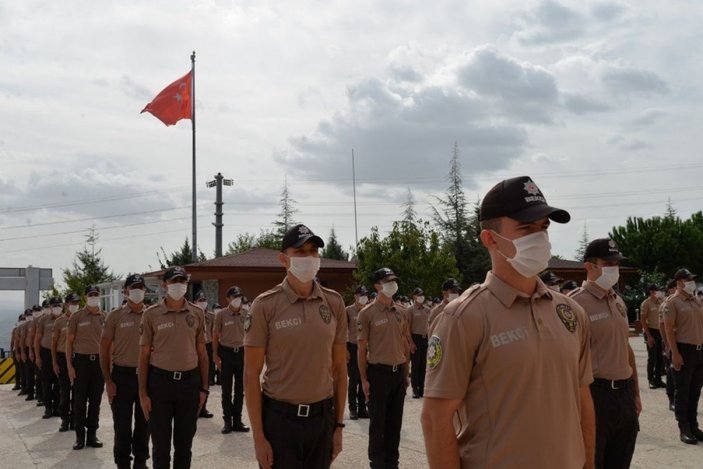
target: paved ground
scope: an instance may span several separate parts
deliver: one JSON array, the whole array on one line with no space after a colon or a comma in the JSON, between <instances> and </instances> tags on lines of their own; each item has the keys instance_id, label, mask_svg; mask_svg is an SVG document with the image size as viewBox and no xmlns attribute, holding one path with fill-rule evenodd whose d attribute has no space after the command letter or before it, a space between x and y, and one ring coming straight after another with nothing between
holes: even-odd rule
<instances>
[{"instance_id":1,"label":"paved ground","mask_svg":"<svg viewBox=\"0 0 703 469\"><path fill-rule=\"evenodd\" d=\"M99 436L107 445L101 449L87 448L81 451L72 451L73 433L57 433L58 419L41 420L42 409L36 407L34 402L26 402L12 391L10 385L2 385L0 392L0 467L8 469L45 468L89 469L113 467L111 446L113 435L110 410L104 399L101 415L103 426L99 431ZM671 468L703 468L703 446L688 446L679 442L673 413L668 410L666 396L663 390L642 389L644 409L640 419L641 429L632 467L652 469ZM221 420L216 417L208 420L200 419L194 443L193 468L254 468L253 445L249 434L220 435ZM417 469L427 467L419 422L421 401L407 398L401 445L401 467ZM346 421L345 438L345 449L333 467L354 469L366 467L366 451L368 428L368 420ZM640 380L646 384L643 377L646 354L642 339L634 337L631 341L637 357ZM217 414L219 407L219 386L213 386L211 396L210 410Z\"/></svg>"}]
</instances>

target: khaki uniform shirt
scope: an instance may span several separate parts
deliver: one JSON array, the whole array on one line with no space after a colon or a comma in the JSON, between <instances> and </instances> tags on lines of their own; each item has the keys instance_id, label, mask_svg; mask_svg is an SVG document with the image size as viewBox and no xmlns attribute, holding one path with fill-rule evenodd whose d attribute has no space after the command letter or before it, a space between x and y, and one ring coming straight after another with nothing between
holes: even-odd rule
<instances>
[{"instance_id":1,"label":"khaki uniform shirt","mask_svg":"<svg viewBox=\"0 0 703 469\"><path fill-rule=\"evenodd\" d=\"M695 345L699 345L703 344L703 307L699 299L694 296L678 292L667 300L663 308L665 320L673 325L676 331L676 342Z\"/></svg>"},{"instance_id":2,"label":"khaki uniform shirt","mask_svg":"<svg viewBox=\"0 0 703 469\"><path fill-rule=\"evenodd\" d=\"M347 342L354 344L357 344L357 327L356 323L359 312L359 308L358 310L355 303L351 305L346 307L347 322L348 328L348 335Z\"/></svg>"},{"instance_id":3,"label":"khaki uniform shirt","mask_svg":"<svg viewBox=\"0 0 703 469\"><path fill-rule=\"evenodd\" d=\"M643 301L640 307L640 313L641 317L647 324L648 328L653 329L659 329L659 308L662 302L659 300L649 297Z\"/></svg>"},{"instance_id":4,"label":"khaki uniform shirt","mask_svg":"<svg viewBox=\"0 0 703 469\"><path fill-rule=\"evenodd\" d=\"M213 331L218 333L219 339L218 338L219 345L227 347L236 348L244 347L244 333L245 312L241 309L235 313L228 307L221 310L215 317Z\"/></svg>"},{"instance_id":5,"label":"khaki uniform shirt","mask_svg":"<svg viewBox=\"0 0 703 469\"><path fill-rule=\"evenodd\" d=\"M68 324L68 335L74 335L74 340L72 349L74 353L83 354L99 354L102 331L102 327L105 321L105 313L99 310L97 313L91 313L85 308L84 308L71 315Z\"/></svg>"},{"instance_id":6,"label":"khaki uniform shirt","mask_svg":"<svg viewBox=\"0 0 703 469\"><path fill-rule=\"evenodd\" d=\"M412 335L418 335L427 336L429 321L430 309L423 305L418 306L416 303L408 309L408 316L410 319L410 330Z\"/></svg>"},{"instance_id":7,"label":"khaki uniform shirt","mask_svg":"<svg viewBox=\"0 0 703 469\"><path fill-rule=\"evenodd\" d=\"M570 297L582 306L590 320L591 340L591 356L594 377L609 380L622 380L631 378L633 373L629 360L629 325L626 306L623 300L612 289L606 292L598 287L594 282L586 281L583 286L571 292Z\"/></svg>"},{"instance_id":8,"label":"khaki uniform shirt","mask_svg":"<svg viewBox=\"0 0 703 469\"><path fill-rule=\"evenodd\" d=\"M16 340L19 347L23 349L27 347L25 346L26 336L26 329L28 325L28 321L25 320L25 321L18 326L17 331L17 335Z\"/></svg>"},{"instance_id":9,"label":"khaki uniform shirt","mask_svg":"<svg viewBox=\"0 0 703 469\"><path fill-rule=\"evenodd\" d=\"M142 315L140 346L151 346L150 364L155 367L170 371L189 371L195 369L198 365L197 343L205 343L204 331L205 327L204 311L197 306L187 301L181 309L177 311L168 309L163 301L146 310Z\"/></svg>"},{"instance_id":10,"label":"khaki uniform shirt","mask_svg":"<svg viewBox=\"0 0 703 469\"><path fill-rule=\"evenodd\" d=\"M333 396L332 355L333 344L345 344L347 339L347 322L343 300L337 292L321 287L316 281L311 294L307 299L299 297L284 278L282 283L257 297L252 304L245 326L246 333L244 346L265 347L265 369L262 388L264 393L272 399L295 404L311 404Z\"/></svg>"},{"instance_id":11,"label":"khaki uniform shirt","mask_svg":"<svg viewBox=\"0 0 703 469\"><path fill-rule=\"evenodd\" d=\"M456 301L451 302L433 324L428 346L425 397L462 400L458 415L458 444L462 467L491 469L514 468L538 468L581 469L586 459L581 428L581 406L580 389L592 382L588 325L583 309L570 298L550 290L538 279L535 294L528 296L510 286L489 272L484 283L464 292Z\"/></svg>"},{"instance_id":12,"label":"khaki uniform shirt","mask_svg":"<svg viewBox=\"0 0 703 469\"><path fill-rule=\"evenodd\" d=\"M207 344L212 343L213 334L213 327L215 319L215 312L205 310L205 332L204 330L205 337L205 343Z\"/></svg>"},{"instance_id":13,"label":"khaki uniform shirt","mask_svg":"<svg viewBox=\"0 0 703 469\"><path fill-rule=\"evenodd\" d=\"M24 346L27 347L33 348L34 337L36 330L36 325L38 321L35 317L32 320L27 322L27 324L24 329Z\"/></svg>"},{"instance_id":14,"label":"khaki uniform shirt","mask_svg":"<svg viewBox=\"0 0 703 469\"><path fill-rule=\"evenodd\" d=\"M128 303L111 311L107 316L104 327L102 331L102 338L106 338L112 340L112 363L118 366L129 367L137 367L140 353L140 336L139 329L143 312L133 312Z\"/></svg>"},{"instance_id":15,"label":"khaki uniform shirt","mask_svg":"<svg viewBox=\"0 0 703 469\"><path fill-rule=\"evenodd\" d=\"M437 317L444 309L448 303L443 300L441 303L436 306L431 310L430 315L428 319L428 324L431 325Z\"/></svg>"},{"instance_id":16,"label":"khaki uniform shirt","mask_svg":"<svg viewBox=\"0 0 703 469\"><path fill-rule=\"evenodd\" d=\"M52 338L54 325L57 317L52 314L46 314L41 318L37 328L36 334L39 334L40 340L40 347L47 349L51 349Z\"/></svg>"},{"instance_id":17,"label":"khaki uniform shirt","mask_svg":"<svg viewBox=\"0 0 703 469\"><path fill-rule=\"evenodd\" d=\"M375 302L361 310L357 318L357 340L367 340L367 360L368 364L398 365L407 362L406 349L406 338L409 334L409 326L407 322L407 311L397 304L385 305L379 301Z\"/></svg>"},{"instance_id":18,"label":"khaki uniform shirt","mask_svg":"<svg viewBox=\"0 0 703 469\"><path fill-rule=\"evenodd\" d=\"M65 353L66 349L66 343L67 333L68 329L69 317L64 313L57 318L54 324L52 341L54 336L57 338L57 342L56 351L59 353Z\"/></svg>"}]
</instances>

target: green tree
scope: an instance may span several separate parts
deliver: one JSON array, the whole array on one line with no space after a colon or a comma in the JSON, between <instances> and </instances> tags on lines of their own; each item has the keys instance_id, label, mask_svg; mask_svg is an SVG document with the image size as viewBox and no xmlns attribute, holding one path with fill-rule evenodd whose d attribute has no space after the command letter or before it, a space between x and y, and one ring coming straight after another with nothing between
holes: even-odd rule
<instances>
[{"instance_id":1,"label":"green tree","mask_svg":"<svg viewBox=\"0 0 703 469\"><path fill-rule=\"evenodd\" d=\"M322 257L330 259L341 260L346 261L349 259L349 255L342 247L339 243L337 239L334 227L332 227L330 231L329 237L321 254Z\"/></svg>"},{"instance_id":2,"label":"green tree","mask_svg":"<svg viewBox=\"0 0 703 469\"><path fill-rule=\"evenodd\" d=\"M192 250L189 243L188 238L186 238L182 247L178 250L171 253L170 255L166 253L163 247L159 247L161 252L157 252L157 256L161 269L165 269L172 266L183 266L192 263ZM201 250L198 257L198 262L202 262L206 260L204 253Z\"/></svg>"},{"instance_id":3,"label":"green tree","mask_svg":"<svg viewBox=\"0 0 703 469\"><path fill-rule=\"evenodd\" d=\"M590 241L589 240L587 226L586 222L584 222L582 236L579 242L579 246L575 254L575 260L579 261L583 261L585 254L586 249Z\"/></svg>"},{"instance_id":4,"label":"green tree","mask_svg":"<svg viewBox=\"0 0 703 469\"><path fill-rule=\"evenodd\" d=\"M627 306L628 310L628 317L630 324L639 318L639 309L641 304L648 295L647 289L650 284L655 284L661 288L665 288L668 281L667 275L661 272L653 272L639 271L639 275L633 278L625 285L621 295Z\"/></svg>"},{"instance_id":5,"label":"green tree","mask_svg":"<svg viewBox=\"0 0 703 469\"><path fill-rule=\"evenodd\" d=\"M417 219L417 214L415 208L415 199L413 193L409 187L407 190L407 197L406 202L403 203L403 211L402 213L403 217L403 221L407 223L414 223Z\"/></svg>"},{"instance_id":6,"label":"green tree","mask_svg":"<svg viewBox=\"0 0 703 469\"><path fill-rule=\"evenodd\" d=\"M256 248L263 248L279 250L281 245L281 240L275 232L271 230L261 230L258 236L247 232L239 235L237 237L233 242L228 243L226 255L231 255L247 251Z\"/></svg>"},{"instance_id":7,"label":"green tree","mask_svg":"<svg viewBox=\"0 0 703 469\"><path fill-rule=\"evenodd\" d=\"M62 294L62 296L69 291L83 295L86 286L113 281L118 278L103 262L101 258L102 249L96 249L97 242L99 237L93 226L87 236L86 246L80 251L77 252L71 268L67 268L63 269L63 280L67 288ZM60 293L57 290L51 293Z\"/></svg>"},{"instance_id":8,"label":"green tree","mask_svg":"<svg viewBox=\"0 0 703 469\"><path fill-rule=\"evenodd\" d=\"M286 232L295 225L294 216L297 211L294 205L297 202L291 197L288 184L286 178L281 194L280 204L281 210L278 215L278 219L273 222L275 228L275 232L278 237L279 244Z\"/></svg>"}]
</instances>

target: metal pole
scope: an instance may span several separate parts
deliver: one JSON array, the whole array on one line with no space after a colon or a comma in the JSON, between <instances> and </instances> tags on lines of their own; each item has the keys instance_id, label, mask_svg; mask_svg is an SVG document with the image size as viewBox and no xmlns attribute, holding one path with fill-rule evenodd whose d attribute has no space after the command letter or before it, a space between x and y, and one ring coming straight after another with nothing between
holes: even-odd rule
<instances>
[{"instance_id":1,"label":"metal pole","mask_svg":"<svg viewBox=\"0 0 703 469\"><path fill-rule=\"evenodd\" d=\"M216 210L215 214L216 218L214 225L216 229L216 245L215 256L220 257L223 255L222 250L222 230L223 224L222 220L223 216L222 207L223 205L222 198L223 175L219 171L215 177L216 183L216 203L215 201Z\"/></svg>"},{"instance_id":2,"label":"metal pole","mask_svg":"<svg viewBox=\"0 0 703 469\"><path fill-rule=\"evenodd\" d=\"M198 261L197 251L197 228L196 197L196 127L195 104L195 50L191 55L192 70L191 71L191 110L192 132L192 260L194 263Z\"/></svg>"},{"instance_id":3,"label":"metal pole","mask_svg":"<svg viewBox=\"0 0 703 469\"><path fill-rule=\"evenodd\" d=\"M354 208L354 213L355 235L355 246L358 246L358 236L357 213L357 206L356 193L355 170L355 164L354 149L352 149L352 164L353 186Z\"/></svg>"}]
</instances>

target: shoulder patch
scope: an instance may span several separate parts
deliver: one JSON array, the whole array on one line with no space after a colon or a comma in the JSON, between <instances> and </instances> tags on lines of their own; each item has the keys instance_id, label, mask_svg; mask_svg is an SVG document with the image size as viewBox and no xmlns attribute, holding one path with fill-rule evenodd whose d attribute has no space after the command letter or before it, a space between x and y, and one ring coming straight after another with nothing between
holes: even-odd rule
<instances>
[{"instance_id":1,"label":"shoulder patch","mask_svg":"<svg viewBox=\"0 0 703 469\"><path fill-rule=\"evenodd\" d=\"M245 332L248 332L251 326L251 314L249 313L247 313L244 318L244 328Z\"/></svg>"},{"instance_id":2,"label":"shoulder patch","mask_svg":"<svg viewBox=\"0 0 703 469\"><path fill-rule=\"evenodd\" d=\"M435 368L442 360L443 352L440 337L436 335L432 335L428 342L427 351L427 367L431 369Z\"/></svg>"}]
</instances>

